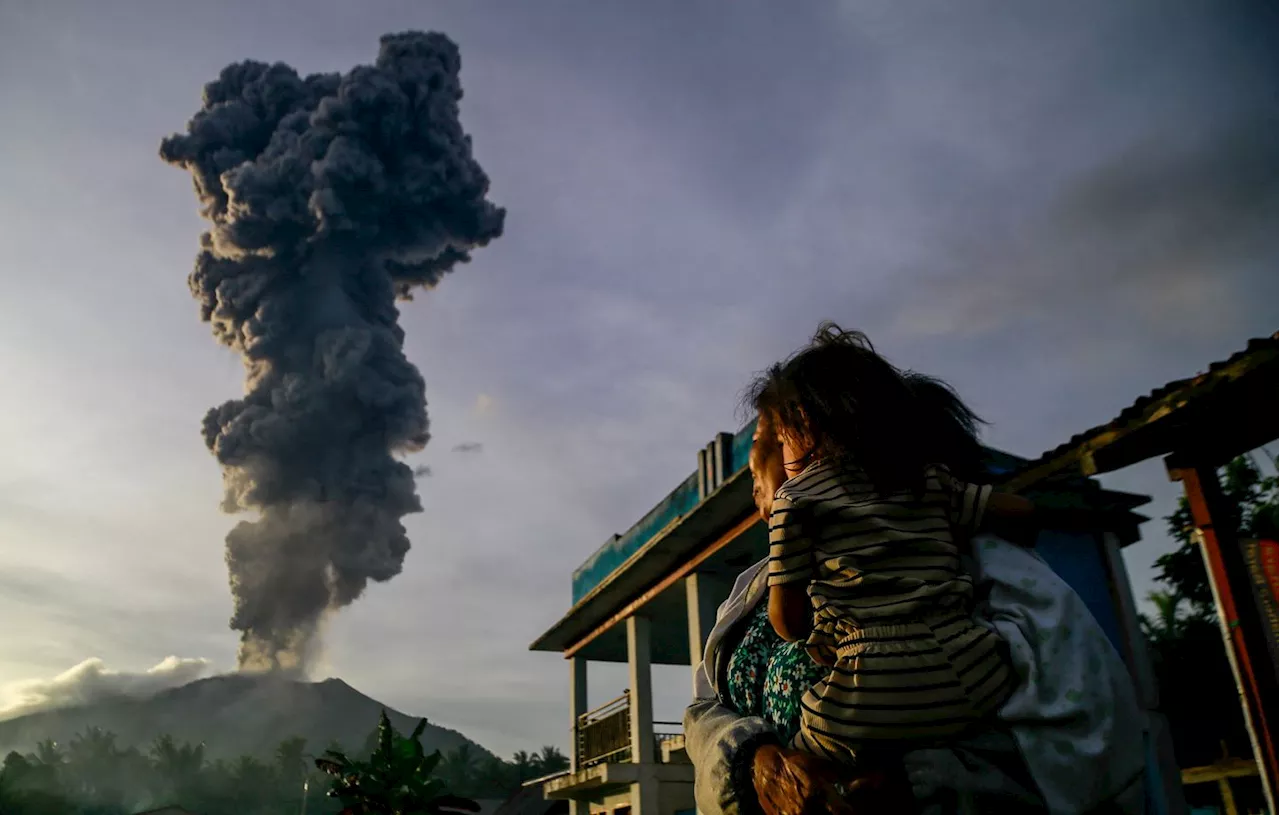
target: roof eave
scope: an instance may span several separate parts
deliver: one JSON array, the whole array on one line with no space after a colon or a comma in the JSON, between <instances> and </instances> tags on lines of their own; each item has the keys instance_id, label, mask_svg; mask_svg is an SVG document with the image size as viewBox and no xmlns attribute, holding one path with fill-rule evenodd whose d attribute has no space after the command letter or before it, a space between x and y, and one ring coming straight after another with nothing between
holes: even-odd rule
<instances>
[{"instance_id":1,"label":"roof eave","mask_svg":"<svg viewBox=\"0 0 1280 815\"><path fill-rule=\"evenodd\" d=\"M1246 349L1221 362L1212 364L1207 372L1186 380L1175 380L1138 399L1111 421L1085 431L1014 472L1004 483L1008 489L1019 491L1060 473L1073 471L1079 475L1092 476L1114 471L1145 459L1167 454L1175 439L1186 436L1189 425L1185 417L1195 412L1196 406L1222 397L1221 391L1262 378L1268 378L1270 399L1276 396L1277 335L1268 338L1251 340ZM1274 438L1274 410L1269 410L1269 430L1255 431L1253 427L1236 424L1222 429L1230 438L1225 447L1249 449L1258 433Z\"/></svg>"},{"instance_id":2,"label":"roof eave","mask_svg":"<svg viewBox=\"0 0 1280 815\"><path fill-rule=\"evenodd\" d=\"M673 520L666 528L638 550L579 601L556 623L529 646L532 651L562 652L601 621L608 618L610 610L620 607L642 593L701 544L733 525L751 507L751 480L749 471L742 469L728 478L690 512ZM644 563L644 573L633 568ZM597 608L604 605L603 614Z\"/></svg>"}]
</instances>

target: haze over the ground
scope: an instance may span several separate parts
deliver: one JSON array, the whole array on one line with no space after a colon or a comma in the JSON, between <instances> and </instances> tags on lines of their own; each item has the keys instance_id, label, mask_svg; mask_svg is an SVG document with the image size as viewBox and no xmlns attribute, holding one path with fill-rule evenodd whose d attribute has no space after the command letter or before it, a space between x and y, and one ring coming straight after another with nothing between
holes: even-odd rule
<instances>
[{"instance_id":1,"label":"haze over the ground","mask_svg":"<svg viewBox=\"0 0 1280 815\"><path fill-rule=\"evenodd\" d=\"M1276 329L1276 7L1258 2L892 3L584 3L492 4L237 0L217 4L48 2L0 4L0 222L7 254L0 280L0 608L0 683L55 676L93 656L115 671L142 672L173 654L231 668L236 650L222 541L234 520L219 513L220 475L198 432L202 415L242 387L239 361L211 341L185 285L201 227L187 179L161 164L155 148L198 105L201 85L233 59L283 60L302 71L343 70L371 58L380 34L414 28L446 31L462 48L462 121L508 215L504 237L403 311L407 355L425 376L434 440L410 465L431 470L418 484L426 511L407 520L413 547L397 580L373 587L329 626L321 675L339 676L369 695L463 732L501 754L563 739L567 725L564 662L525 648L569 606L569 573L613 532L621 532L694 467L696 449L735 423L736 396L752 372L797 346L823 317L865 330L895 362L948 378L991 424L988 442L1030 456L1118 413L1140 393L1196 371ZM1105 479L1109 486L1156 495L1150 514L1166 514L1178 493L1156 462ZM1149 590L1149 563L1170 544L1158 519L1127 555L1139 593ZM658 718L677 718L689 685L683 669L659 672ZM592 667L592 697L603 702L625 687L623 672Z\"/></svg>"}]
</instances>

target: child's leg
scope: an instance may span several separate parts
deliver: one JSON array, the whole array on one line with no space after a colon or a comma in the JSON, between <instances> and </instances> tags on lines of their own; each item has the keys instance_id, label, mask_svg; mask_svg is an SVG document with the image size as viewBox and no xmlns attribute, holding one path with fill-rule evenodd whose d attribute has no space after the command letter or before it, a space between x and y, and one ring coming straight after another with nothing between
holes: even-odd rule
<instances>
[{"instance_id":1,"label":"child's leg","mask_svg":"<svg viewBox=\"0 0 1280 815\"><path fill-rule=\"evenodd\" d=\"M831 722L819 712L823 706L822 698L825 690L832 681L833 675L829 675L805 693L801 700L798 729L791 743L792 747L846 766L857 766L858 745L856 741L842 737L832 731Z\"/></svg>"},{"instance_id":2,"label":"child's leg","mask_svg":"<svg viewBox=\"0 0 1280 815\"><path fill-rule=\"evenodd\" d=\"M800 729L793 746L846 765L863 763L876 753L898 751L907 744L943 740L956 736L980 717L970 692L998 684L998 666L983 656L992 632L975 624L965 613L957 613L927 621L897 622L841 631L835 668L801 698ZM972 668L965 663L963 673L959 672L951 657L979 660Z\"/></svg>"}]
</instances>

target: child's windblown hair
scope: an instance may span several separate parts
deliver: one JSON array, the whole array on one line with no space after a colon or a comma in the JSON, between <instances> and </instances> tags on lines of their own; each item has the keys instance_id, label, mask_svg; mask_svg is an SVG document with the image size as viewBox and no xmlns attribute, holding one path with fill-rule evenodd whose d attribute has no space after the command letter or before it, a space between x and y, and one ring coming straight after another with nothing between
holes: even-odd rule
<instances>
[{"instance_id":1,"label":"child's windblown hair","mask_svg":"<svg viewBox=\"0 0 1280 815\"><path fill-rule=\"evenodd\" d=\"M948 385L931 377L898 369L877 353L868 338L860 332L843 330L831 322L823 322L808 347L762 373L748 389L744 402L804 452L799 463L802 467L817 459L846 462L862 469L878 490L886 493L922 488L926 466L945 464L962 477L976 479L980 474L982 453L976 430L981 421Z\"/></svg>"}]
</instances>

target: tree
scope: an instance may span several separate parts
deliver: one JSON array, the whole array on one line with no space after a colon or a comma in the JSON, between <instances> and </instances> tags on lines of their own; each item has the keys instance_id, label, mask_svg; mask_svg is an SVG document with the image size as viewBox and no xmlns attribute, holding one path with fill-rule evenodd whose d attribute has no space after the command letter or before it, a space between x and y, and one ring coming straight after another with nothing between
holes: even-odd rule
<instances>
[{"instance_id":1,"label":"tree","mask_svg":"<svg viewBox=\"0 0 1280 815\"><path fill-rule=\"evenodd\" d=\"M423 723L407 738L396 733L384 715L369 741L369 755L355 762L335 743L320 760L307 761L305 742L297 737L284 740L267 756L244 755L234 760L212 759L205 744L178 743L171 735L160 735L143 751L119 744L116 734L93 727L75 736L65 748L51 741L40 742L30 754L10 753L0 764L0 815L126 815L139 809L174 804L208 815L330 815L344 805L347 815L427 815L438 812L474 811L473 797L503 797L518 790L522 782L568 764L558 749L549 746L536 753L521 752L509 763L467 744L445 756L425 754L421 742ZM320 794L327 772L337 793L331 797ZM466 785L455 786L443 771L450 767ZM305 794L303 784L310 784L310 795Z\"/></svg>"},{"instance_id":2,"label":"tree","mask_svg":"<svg viewBox=\"0 0 1280 815\"><path fill-rule=\"evenodd\" d=\"M205 765L203 744L193 745L186 743L178 745L170 735L164 734L155 740L149 754L156 783L154 792L163 799L180 800L195 795Z\"/></svg>"},{"instance_id":3,"label":"tree","mask_svg":"<svg viewBox=\"0 0 1280 815\"><path fill-rule=\"evenodd\" d=\"M452 789L463 790L470 790L473 785L475 768L477 757L469 744L463 743L448 753L444 755L438 770L438 774Z\"/></svg>"},{"instance_id":4,"label":"tree","mask_svg":"<svg viewBox=\"0 0 1280 815\"><path fill-rule=\"evenodd\" d=\"M72 797L100 807L123 809L129 780L125 764L136 765L138 756L129 754L117 745L115 734L97 727L91 727L72 738L67 748L63 787Z\"/></svg>"},{"instance_id":5,"label":"tree","mask_svg":"<svg viewBox=\"0 0 1280 815\"><path fill-rule=\"evenodd\" d=\"M328 751L316 761L317 768L333 777L328 795L342 801L344 815L431 815L442 813L480 810L476 803L448 792L445 783L432 775L442 758L438 751L427 757L420 740L427 723L422 719L407 739L395 731L383 709L377 731L377 746L367 762L350 758L341 751Z\"/></svg>"},{"instance_id":6,"label":"tree","mask_svg":"<svg viewBox=\"0 0 1280 815\"><path fill-rule=\"evenodd\" d=\"M7 815L66 815L73 813L80 815L91 810L78 806L64 795L62 785L68 779L54 762L45 763L35 754L25 756L14 751L7 755L0 770L0 813ZM51 758L50 753L44 752L44 758Z\"/></svg>"},{"instance_id":7,"label":"tree","mask_svg":"<svg viewBox=\"0 0 1280 815\"><path fill-rule=\"evenodd\" d=\"M547 775L567 769L570 763L567 757L556 746L544 746L537 757L536 762L539 775Z\"/></svg>"},{"instance_id":8,"label":"tree","mask_svg":"<svg viewBox=\"0 0 1280 815\"><path fill-rule=\"evenodd\" d=\"M1157 580L1169 588L1148 595L1157 612L1143 616L1141 622L1160 690L1161 707L1169 718L1177 760L1182 768L1207 764L1221 757L1221 745L1224 741L1233 755L1248 756L1251 752L1233 675L1226 655L1202 555L1193 539L1189 504L1184 496L1175 512L1165 518L1171 535L1180 543L1179 548L1157 559ZM1248 537L1273 537L1276 533L1276 475L1265 476L1249 456L1242 456L1227 464L1220 478L1230 517L1215 521Z\"/></svg>"},{"instance_id":9,"label":"tree","mask_svg":"<svg viewBox=\"0 0 1280 815\"><path fill-rule=\"evenodd\" d=\"M515 772L516 780L517 784L521 784L525 781L539 776L535 769L534 757L527 752L522 750L514 754L511 764Z\"/></svg>"},{"instance_id":10,"label":"tree","mask_svg":"<svg viewBox=\"0 0 1280 815\"><path fill-rule=\"evenodd\" d=\"M283 776L289 778L300 778L306 774L307 766L305 755L306 739L299 737L294 737L282 741L277 747L275 754L277 767Z\"/></svg>"},{"instance_id":11,"label":"tree","mask_svg":"<svg viewBox=\"0 0 1280 815\"><path fill-rule=\"evenodd\" d=\"M1228 463L1220 478L1229 518L1214 520L1225 527L1236 529L1241 536L1255 538L1275 538L1277 531L1277 477L1273 468L1273 475L1266 476L1249 455L1243 455ZM1187 600L1190 615L1212 618L1215 614L1211 589L1201 554L1192 537L1194 527L1187 498L1182 496L1174 513L1165 518L1170 535L1180 544L1177 549L1158 558L1155 564L1158 571L1157 579L1170 587L1173 595Z\"/></svg>"}]
</instances>

